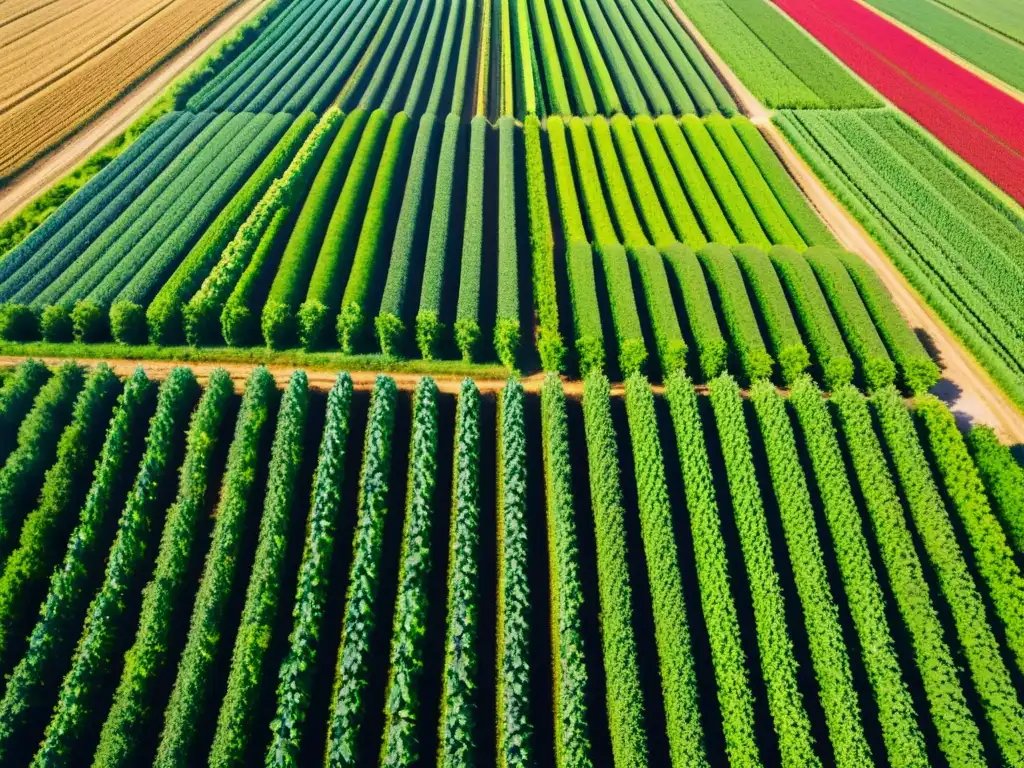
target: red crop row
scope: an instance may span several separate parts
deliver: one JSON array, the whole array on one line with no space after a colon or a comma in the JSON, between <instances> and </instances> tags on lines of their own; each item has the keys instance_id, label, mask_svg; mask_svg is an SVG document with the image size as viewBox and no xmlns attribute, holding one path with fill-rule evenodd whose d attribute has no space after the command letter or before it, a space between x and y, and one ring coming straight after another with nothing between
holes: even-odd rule
<instances>
[{"instance_id":1,"label":"red crop row","mask_svg":"<svg viewBox=\"0 0 1024 768\"><path fill-rule=\"evenodd\" d=\"M1024 203L1024 105L853 0L773 0L776 4L856 72L1014 198Z\"/></svg>"}]
</instances>

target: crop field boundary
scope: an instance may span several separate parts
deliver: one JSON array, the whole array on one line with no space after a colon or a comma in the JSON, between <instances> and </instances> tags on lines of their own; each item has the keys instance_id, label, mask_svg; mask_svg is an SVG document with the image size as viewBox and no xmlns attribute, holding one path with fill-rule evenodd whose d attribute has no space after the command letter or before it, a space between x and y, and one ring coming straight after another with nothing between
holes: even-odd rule
<instances>
[{"instance_id":1,"label":"crop field boundary","mask_svg":"<svg viewBox=\"0 0 1024 768\"><path fill-rule=\"evenodd\" d=\"M242 0L223 14L131 88L125 91L91 120L81 125L55 147L42 154L0 186L0 221L7 220L86 159L128 128L170 84L231 30L255 15L272 0Z\"/></svg>"}]
</instances>

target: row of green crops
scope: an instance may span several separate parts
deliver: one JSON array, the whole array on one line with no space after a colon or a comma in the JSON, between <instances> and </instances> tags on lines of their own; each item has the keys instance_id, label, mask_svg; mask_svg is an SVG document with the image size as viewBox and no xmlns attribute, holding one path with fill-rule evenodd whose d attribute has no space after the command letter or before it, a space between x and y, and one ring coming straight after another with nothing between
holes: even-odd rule
<instances>
[{"instance_id":1,"label":"row of green crops","mask_svg":"<svg viewBox=\"0 0 1024 768\"><path fill-rule=\"evenodd\" d=\"M1015 403L1024 403L1024 325L1019 310L1024 284L1020 258L1024 251L1024 225L1019 209L1011 207L978 181L970 170L927 135L892 111L850 111L831 113L782 112L775 118L782 131L837 197L880 244L897 267ZM852 276L866 296L876 292L871 279L854 270ZM892 354L910 377L918 377L916 360ZM891 344L891 332L880 322L881 336ZM877 370L880 381L888 375L884 369ZM870 355L870 342L861 351ZM926 366L920 375L930 376Z\"/></svg>"},{"instance_id":2,"label":"row of green crops","mask_svg":"<svg viewBox=\"0 0 1024 768\"><path fill-rule=\"evenodd\" d=\"M772 108L830 108L835 109L878 106L877 98L768 0L680 0L679 5L730 68L762 103Z\"/></svg>"},{"instance_id":3,"label":"row of green crops","mask_svg":"<svg viewBox=\"0 0 1024 768\"><path fill-rule=\"evenodd\" d=\"M1010 452L981 429L964 438L947 406L927 395L908 404L889 386L867 398L847 384L828 398L803 374L786 397L762 381L745 398L729 376L716 378L704 396L683 373L673 373L662 396L639 374L614 390L600 373L587 377L581 402L552 375L528 390L514 379L499 391L424 379L404 393L386 376L361 393L345 373L325 392L297 371L279 394L269 371L257 367L238 396L226 371L213 370L201 392L192 371L177 367L159 387L139 370L122 384L108 367L57 369L43 385L40 365L27 363L3 379L0 404L36 389L39 409L20 407L24 433L69 376L78 382L31 511L20 525L20 546L4 561L0 607L0 665L8 676L0 703L0 747L7 763L177 766L209 759L225 764L299 765L325 758L333 765L411 765L435 752L447 763L592 765L607 753L624 766L711 764L720 744L732 765L1015 763L1020 755L1020 576L1014 552L1013 479L1024 472Z\"/></svg>"}]
</instances>

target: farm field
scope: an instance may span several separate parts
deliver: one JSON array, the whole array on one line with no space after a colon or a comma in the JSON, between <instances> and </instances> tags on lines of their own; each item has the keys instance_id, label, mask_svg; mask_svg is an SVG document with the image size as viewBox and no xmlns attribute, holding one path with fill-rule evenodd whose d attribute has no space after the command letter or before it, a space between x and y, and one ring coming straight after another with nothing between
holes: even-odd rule
<instances>
[{"instance_id":1,"label":"farm field","mask_svg":"<svg viewBox=\"0 0 1024 768\"><path fill-rule=\"evenodd\" d=\"M1006 39L1000 32L986 28L933 0L868 0L871 5L903 23L966 60L1020 91L1024 91L1024 48L1020 42Z\"/></svg>"},{"instance_id":2,"label":"farm field","mask_svg":"<svg viewBox=\"0 0 1024 768\"><path fill-rule=\"evenodd\" d=\"M976 3L972 0L938 0L941 4L960 14L1023 44L1024 42L1024 10L1012 0L980 0Z\"/></svg>"},{"instance_id":3,"label":"farm field","mask_svg":"<svg viewBox=\"0 0 1024 768\"><path fill-rule=\"evenodd\" d=\"M5 3L0 8L0 135L0 184L89 121L135 83L148 74L233 5L229 0L203 0L195 3L182 0L137 0L119 4L114 12L102 3L74 0L60 0L50 3Z\"/></svg>"},{"instance_id":4,"label":"farm field","mask_svg":"<svg viewBox=\"0 0 1024 768\"><path fill-rule=\"evenodd\" d=\"M678 0L678 4L733 71L765 106L772 108L828 108L835 109L879 106L879 100L843 67L810 39L768 0Z\"/></svg>"},{"instance_id":5,"label":"farm field","mask_svg":"<svg viewBox=\"0 0 1024 768\"><path fill-rule=\"evenodd\" d=\"M607 378L593 373L573 397L553 375L528 392L514 378L496 392L422 379L410 390L385 375L356 387L346 373L319 390L299 370L279 389L266 368L254 368L244 384L215 369L200 385L187 367L150 380L142 369L121 381L106 366L44 368L32 361L5 373L0 395L0 494L3 596L0 600L0 751L6 764L42 764L71 755L92 766L198 763L410 764L435 754L443 764L488 763L658 765L832 763L880 761L912 765L1017 762L1022 711L1013 686L1021 668L1017 510L1011 505L1020 465L982 428L962 436L946 407L929 395L908 404L889 386L866 398L848 384L827 398L805 377L785 397L763 381L742 394L732 377L721 375L700 393L678 372L660 395L637 373L612 395Z\"/></svg>"},{"instance_id":6,"label":"farm field","mask_svg":"<svg viewBox=\"0 0 1024 768\"><path fill-rule=\"evenodd\" d=\"M1024 201L1024 104L990 84L853 0L814 0L807 3L776 0L776 4L839 58L956 153L976 168L1018 202Z\"/></svg>"},{"instance_id":7,"label":"farm field","mask_svg":"<svg viewBox=\"0 0 1024 768\"><path fill-rule=\"evenodd\" d=\"M977 89L967 70L853 0L267 0L254 14L244 0L133 94L141 111L95 139L98 149L0 228L0 765L299 766L622 768L1024 765L1024 462L1024 369L1024 211L985 176L1010 184L1024 149L1007 92ZM0 62L0 96L27 106L103 57L182 1L127 0L114 13L88 0L0 0ZM1003 1L872 1L965 24L979 41ZM56 128L66 111L30 115Z\"/></svg>"},{"instance_id":8,"label":"farm field","mask_svg":"<svg viewBox=\"0 0 1024 768\"><path fill-rule=\"evenodd\" d=\"M1024 236L1019 215L968 175L936 144L908 121L889 111L826 113L799 111L779 113L775 121L831 189L880 243L899 268L1017 403L1024 402L1024 371L1021 367L1020 295L1016 286L1024 261Z\"/></svg>"}]
</instances>

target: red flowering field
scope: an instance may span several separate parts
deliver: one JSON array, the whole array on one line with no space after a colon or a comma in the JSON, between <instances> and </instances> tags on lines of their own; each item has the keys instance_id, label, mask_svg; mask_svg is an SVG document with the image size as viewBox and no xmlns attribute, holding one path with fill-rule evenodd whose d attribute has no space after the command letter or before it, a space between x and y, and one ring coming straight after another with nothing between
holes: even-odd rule
<instances>
[{"instance_id":1,"label":"red flowering field","mask_svg":"<svg viewBox=\"0 0 1024 768\"><path fill-rule=\"evenodd\" d=\"M777 5L862 77L1018 201L1024 203L1024 105L853 0L774 0Z\"/></svg>"}]
</instances>

